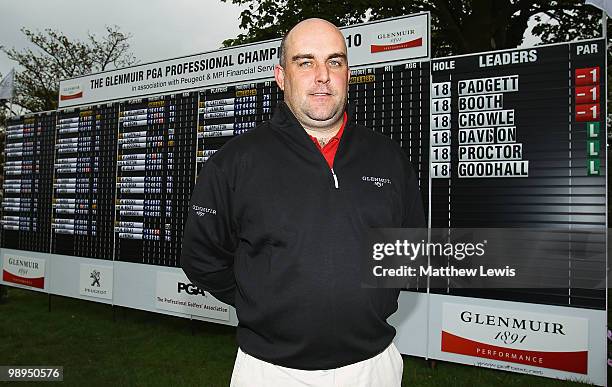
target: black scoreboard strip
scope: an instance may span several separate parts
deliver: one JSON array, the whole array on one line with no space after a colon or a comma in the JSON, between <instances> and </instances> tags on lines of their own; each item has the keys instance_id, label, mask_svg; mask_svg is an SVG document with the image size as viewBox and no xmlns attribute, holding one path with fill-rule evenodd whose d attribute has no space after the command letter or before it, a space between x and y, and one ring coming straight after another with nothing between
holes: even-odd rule
<instances>
[{"instance_id":1,"label":"black scoreboard strip","mask_svg":"<svg viewBox=\"0 0 612 387\"><path fill-rule=\"evenodd\" d=\"M50 246L51 208L53 165L54 130L56 118L56 112L46 112L8 119L6 132L3 193L2 206L2 247L23 250L41 252L49 252Z\"/></svg>"},{"instance_id":2,"label":"black scoreboard strip","mask_svg":"<svg viewBox=\"0 0 612 387\"><path fill-rule=\"evenodd\" d=\"M197 114L197 92L130 100L120 104L117 149L117 182L115 206L115 260L166 266L179 266L183 226L186 220L188 205L194 180Z\"/></svg>"},{"instance_id":3,"label":"black scoreboard strip","mask_svg":"<svg viewBox=\"0 0 612 387\"><path fill-rule=\"evenodd\" d=\"M604 231L606 202L604 45L602 39L584 42L462 56L396 65L352 70L349 86L349 104L354 105L355 121L396 140L406 152L416 172L431 227L519 227L575 229L596 227ZM155 96L11 119L7 132L4 195L2 206L2 247L174 267L179 266L182 233L194 184L202 164L229 140L269 119L283 95L273 80L208 88L195 92ZM518 291L459 291L446 289L444 283L432 282L433 291L439 293L603 309L605 305L605 292L581 289L583 281L605 278L605 262L575 262L570 259L554 264L567 266L568 288Z\"/></svg>"},{"instance_id":4,"label":"black scoreboard strip","mask_svg":"<svg viewBox=\"0 0 612 387\"><path fill-rule=\"evenodd\" d=\"M51 253L113 260L113 237L115 173L116 167L115 163L118 108L117 103L60 110L58 114L55 135L55 150L53 192L53 209L51 245Z\"/></svg>"}]
</instances>

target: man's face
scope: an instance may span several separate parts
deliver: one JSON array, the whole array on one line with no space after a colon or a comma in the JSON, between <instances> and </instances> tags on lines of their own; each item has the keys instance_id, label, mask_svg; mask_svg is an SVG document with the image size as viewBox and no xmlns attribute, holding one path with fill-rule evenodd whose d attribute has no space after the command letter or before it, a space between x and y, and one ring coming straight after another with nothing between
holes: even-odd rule
<instances>
[{"instance_id":1,"label":"man's face","mask_svg":"<svg viewBox=\"0 0 612 387\"><path fill-rule=\"evenodd\" d=\"M285 101L300 123L307 129L328 129L334 127L342 120L347 98L347 87L350 74L347 59L346 48L343 35L332 25L324 21L314 19L297 24L286 39L285 48L285 67L275 66L275 78L280 88L284 90L284 97Z\"/></svg>"}]
</instances>

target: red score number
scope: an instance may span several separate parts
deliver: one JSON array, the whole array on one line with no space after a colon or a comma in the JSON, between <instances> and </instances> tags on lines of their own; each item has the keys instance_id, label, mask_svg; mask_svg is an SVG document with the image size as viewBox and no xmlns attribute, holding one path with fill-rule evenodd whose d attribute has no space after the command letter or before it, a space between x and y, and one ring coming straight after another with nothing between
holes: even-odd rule
<instances>
[{"instance_id":1,"label":"red score number","mask_svg":"<svg viewBox=\"0 0 612 387\"><path fill-rule=\"evenodd\" d=\"M590 86L580 86L575 88L575 104L581 104L594 103L599 102L600 96L600 85L592 85Z\"/></svg>"},{"instance_id":2,"label":"red score number","mask_svg":"<svg viewBox=\"0 0 612 387\"><path fill-rule=\"evenodd\" d=\"M600 80L600 69L598 65L597 67L581 68L575 70L575 86L584 86L589 85L598 84Z\"/></svg>"},{"instance_id":3,"label":"red score number","mask_svg":"<svg viewBox=\"0 0 612 387\"><path fill-rule=\"evenodd\" d=\"M598 104L581 104L576 106L576 121L580 121L584 122L591 121L598 121L600 116L600 109Z\"/></svg>"},{"instance_id":4,"label":"red score number","mask_svg":"<svg viewBox=\"0 0 612 387\"><path fill-rule=\"evenodd\" d=\"M600 117L600 108L599 104L600 94L600 88L599 84L600 78L600 66L595 67L581 68L575 69L575 85L574 89L575 95L575 120L581 122L598 121Z\"/></svg>"}]
</instances>

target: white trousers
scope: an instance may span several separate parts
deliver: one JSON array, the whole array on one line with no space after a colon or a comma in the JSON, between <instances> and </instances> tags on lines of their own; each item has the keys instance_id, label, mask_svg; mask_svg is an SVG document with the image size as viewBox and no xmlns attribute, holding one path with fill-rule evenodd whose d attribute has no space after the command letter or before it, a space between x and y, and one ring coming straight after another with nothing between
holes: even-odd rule
<instances>
[{"instance_id":1,"label":"white trousers","mask_svg":"<svg viewBox=\"0 0 612 387\"><path fill-rule=\"evenodd\" d=\"M284 367L272 364L244 353L239 347L231 379L230 387L400 387L403 373L403 360L395 345L391 343L383 352L369 359L330 370L303 370Z\"/></svg>"}]
</instances>

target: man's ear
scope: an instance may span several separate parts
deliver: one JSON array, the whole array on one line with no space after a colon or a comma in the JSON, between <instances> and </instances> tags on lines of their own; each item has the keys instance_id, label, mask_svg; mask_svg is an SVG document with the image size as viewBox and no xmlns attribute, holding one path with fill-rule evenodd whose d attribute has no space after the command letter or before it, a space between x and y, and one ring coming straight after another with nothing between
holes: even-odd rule
<instances>
[{"instance_id":1,"label":"man's ear","mask_svg":"<svg viewBox=\"0 0 612 387\"><path fill-rule=\"evenodd\" d=\"M285 76L283 67L280 66L280 64L276 64L274 68L274 76L277 84L280 89L284 91L284 80Z\"/></svg>"},{"instance_id":2,"label":"man's ear","mask_svg":"<svg viewBox=\"0 0 612 387\"><path fill-rule=\"evenodd\" d=\"M349 66L347 72L348 72L347 77L347 86L348 86L350 81L351 75L351 71Z\"/></svg>"}]
</instances>

